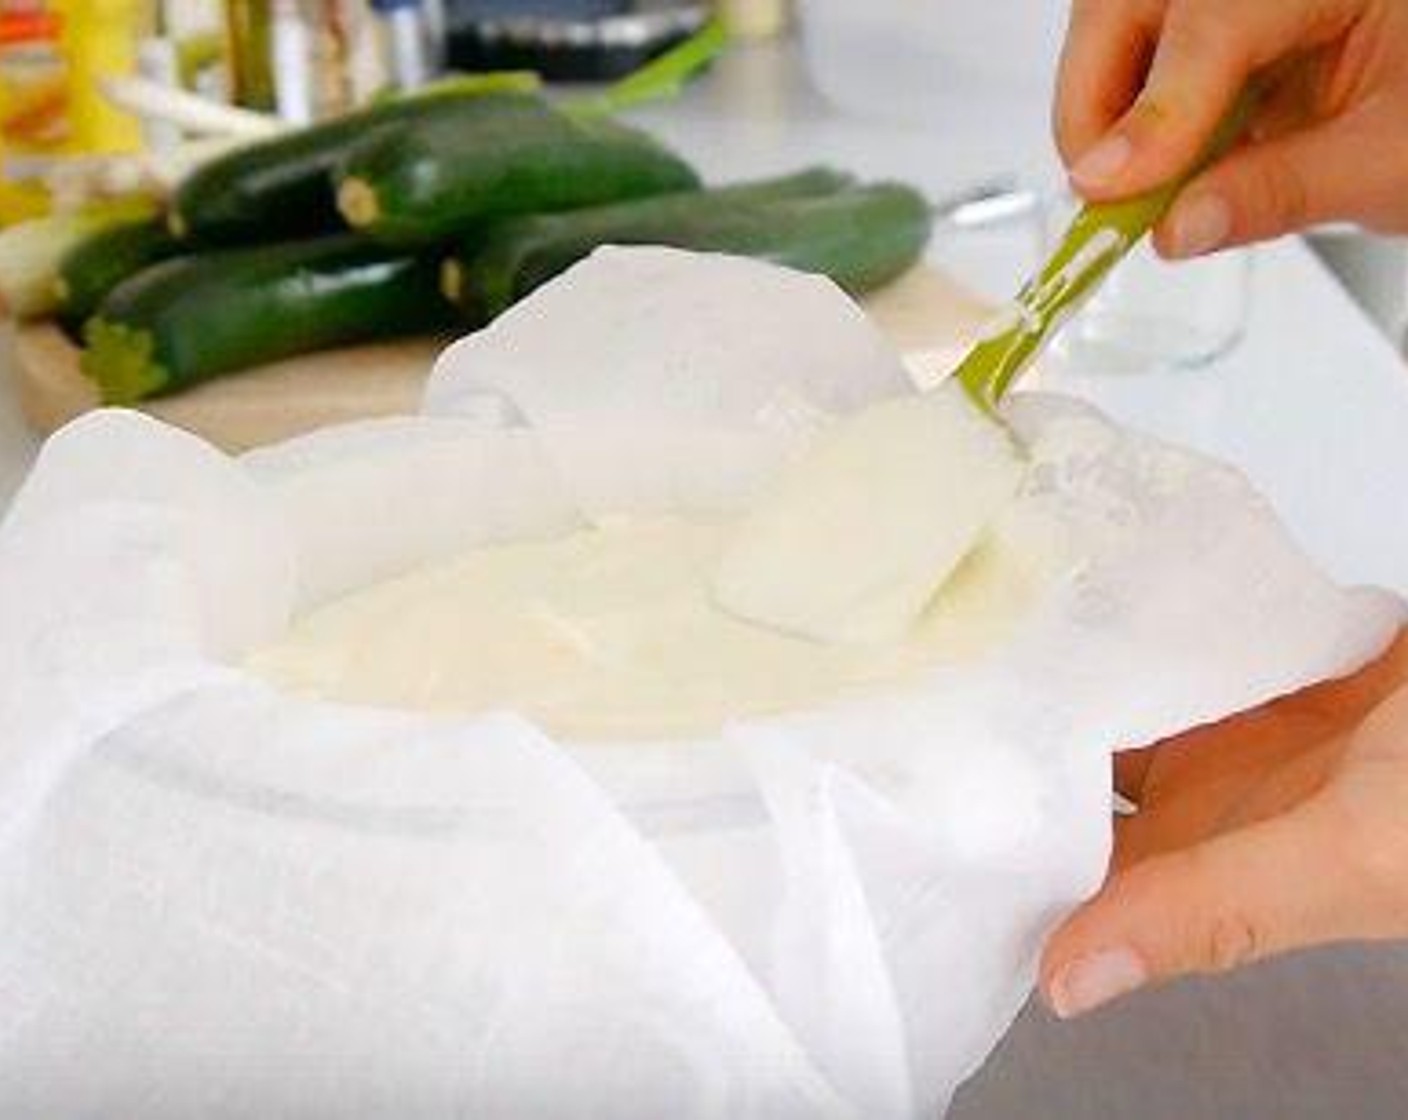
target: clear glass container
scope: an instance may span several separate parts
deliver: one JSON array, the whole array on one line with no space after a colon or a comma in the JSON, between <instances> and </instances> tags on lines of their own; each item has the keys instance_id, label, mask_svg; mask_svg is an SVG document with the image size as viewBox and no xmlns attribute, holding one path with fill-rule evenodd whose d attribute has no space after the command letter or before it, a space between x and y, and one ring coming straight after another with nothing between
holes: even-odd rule
<instances>
[{"instance_id":1,"label":"clear glass container","mask_svg":"<svg viewBox=\"0 0 1408 1120\"><path fill-rule=\"evenodd\" d=\"M1193 261L1169 262L1160 259L1148 241L1135 248L1054 341L1053 354L1083 373L1121 373L1174 368L1198 368L1209 364L1233 350L1244 336L1250 314L1253 256L1251 250L1230 250ZM1077 205L1067 196L1050 203L1046 225L1047 246L1054 249Z\"/></svg>"}]
</instances>

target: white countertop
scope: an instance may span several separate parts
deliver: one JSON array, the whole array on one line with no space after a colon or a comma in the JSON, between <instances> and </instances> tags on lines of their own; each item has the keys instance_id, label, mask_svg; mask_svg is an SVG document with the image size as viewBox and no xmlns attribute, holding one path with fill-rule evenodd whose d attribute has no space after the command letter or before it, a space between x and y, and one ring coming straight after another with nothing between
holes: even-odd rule
<instances>
[{"instance_id":1,"label":"white countertop","mask_svg":"<svg viewBox=\"0 0 1408 1120\"><path fill-rule=\"evenodd\" d=\"M1267 965L1225 981L1192 983L1143 997L1087 1023L1058 1027L1034 1007L957 1105L957 1117L1161 1118L1384 1117L1408 1115L1408 948L1336 950ZM1408 368L1301 243L1290 240L1263 252L1257 271L1249 336L1234 354L1205 371L1092 378L1057 375L1046 384L1087 396L1130 424L1217 454L1247 470L1310 551L1341 581L1381 583L1408 593ZM941 88L950 101L930 128L883 125L840 117L808 89L792 49L761 48L740 53L677 104L640 114L716 177L738 178L828 161L871 174L901 175L939 197L996 171L1015 170L1031 183L1049 180L1055 170L1045 135L1044 92L1051 44L1034 39L1016 80L976 91L953 79ZM37 449L18 418L5 375L0 377L0 504L4 503Z\"/></svg>"}]
</instances>

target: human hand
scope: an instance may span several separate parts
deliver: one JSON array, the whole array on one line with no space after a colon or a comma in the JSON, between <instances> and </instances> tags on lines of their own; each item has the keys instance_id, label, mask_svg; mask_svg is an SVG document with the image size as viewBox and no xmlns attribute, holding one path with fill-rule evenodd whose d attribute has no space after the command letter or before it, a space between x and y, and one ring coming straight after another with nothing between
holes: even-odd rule
<instances>
[{"instance_id":1,"label":"human hand","mask_svg":"<svg viewBox=\"0 0 1408 1120\"><path fill-rule=\"evenodd\" d=\"M1388 655L1350 679L1317 687L1213 727L1198 730L1140 753L1121 756L1116 776L1119 788L1142 806L1137 815L1118 822L1111 874L1100 894L1073 915L1046 945L1041 971L1041 987L1049 1007L1066 1019L1136 989L1191 973L1226 971L1284 951L1337 941L1408 937L1408 631Z\"/></svg>"},{"instance_id":2,"label":"human hand","mask_svg":"<svg viewBox=\"0 0 1408 1120\"><path fill-rule=\"evenodd\" d=\"M1347 220L1384 232L1408 230L1408 0L1075 0L1058 85L1055 120L1058 144L1076 190L1093 201L1124 197L1162 184L1188 169L1254 74L1262 97L1242 143L1189 185L1155 234L1156 247L1166 256L1179 258L1273 237L1324 221Z\"/></svg>"}]
</instances>

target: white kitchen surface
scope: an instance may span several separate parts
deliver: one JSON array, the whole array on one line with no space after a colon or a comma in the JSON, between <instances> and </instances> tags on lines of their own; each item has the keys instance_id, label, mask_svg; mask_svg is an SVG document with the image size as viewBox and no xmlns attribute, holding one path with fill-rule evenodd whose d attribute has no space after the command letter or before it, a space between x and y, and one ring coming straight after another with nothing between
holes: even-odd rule
<instances>
[{"instance_id":1,"label":"white kitchen surface","mask_svg":"<svg viewBox=\"0 0 1408 1120\"><path fill-rule=\"evenodd\" d=\"M1408 1116L1408 947L1330 950L1267 965L1225 980L1194 982L1144 996L1082 1024L1058 1026L1034 1006L960 1101L954 1114L966 1120L1029 1117L1161 1120L1341 1117L1351 1120ZM1056 372L1045 385L1085 395L1129 423L1223 456L1248 471L1311 552L1339 579L1408 589L1408 368L1305 246L1291 240L1261 252L1247 341L1230 357L1204 371L1091 378ZM807 86L795 48L753 48L727 60L679 103L639 114L717 177L738 178L827 161L868 173L897 175L917 181L936 198L996 172L1014 172L1030 183L1050 184L1056 171L1045 136L1046 94L1057 19L1038 20L1042 33L1024 37L1018 29L1032 0L989 0L1009 13L1002 75L963 65L992 44L955 43L953 65L937 76L928 125L853 119L834 112ZM0 377L0 504L10 493L37 446L18 420L5 377ZM934 977L934 998L943 999L943 977Z\"/></svg>"}]
</instances>

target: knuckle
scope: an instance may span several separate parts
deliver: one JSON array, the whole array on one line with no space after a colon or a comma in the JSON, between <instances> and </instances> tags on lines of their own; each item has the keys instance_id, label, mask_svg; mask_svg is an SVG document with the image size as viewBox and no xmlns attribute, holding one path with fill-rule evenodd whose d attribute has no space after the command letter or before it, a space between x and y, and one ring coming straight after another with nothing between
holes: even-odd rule
<instances>
[{"instance_id":1,"label":"knuckle","mask_svg":"<svg viewBox=\"0 0 1408 1120\"><path fill-rule=\"evenodd\" d=\"M1257 960L1262 954L1263 939L1258 924L1240 912L1232 911L1215 916L1206 930L1203 948L1203 962L1206 969L1212 972L1229 972Z\"/></svg>"},{"instance_id":2,"label":"knuckle","mask_svg":"<svg viewBox=\"0 0 1408 1120\"><path fill-rule=\"evenodd\" d=\"M1248 186L1245 201L1253 224L1259 229L1276 232L1297 228L1307 223L1311 216L1311 197L1309 187L1300 166L1270 145L1261 154L1256 172Z\"/></svg>"},{"instance_id":3,"label":"knuckle","mask_svg":"<svg viewBox=\"0 0 1408 1120\"><path fill-rule=\"evenodd\" d=\"M1218 973L1234 970L1262 956L1267 946L1264 927L1235 895L1229 894L1226 872L1219 869L1211 852L1202 847L1188 853L1187 873L1189 914L1202 915L1189 929L1188 951L1194 958L1190 963L1196 971Z\"/></svg>"},{"instance_id":4,"label":"knuckle","mask_svg":"<svg viewBox=\"0 0 1408 1120\"><path fill-rule=\"evenodd\" d=\"M1236 63L1245 57L1246 49L1238 22L1227 18L1227 13L1220 3L1215 5L1188 0L1171 9L1163 31L1161 45L1180 58L1206 62Z\"/></svg>"}]
</instances>

